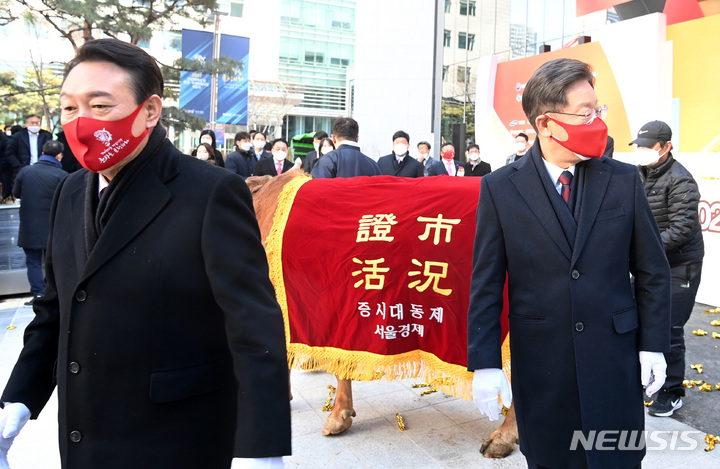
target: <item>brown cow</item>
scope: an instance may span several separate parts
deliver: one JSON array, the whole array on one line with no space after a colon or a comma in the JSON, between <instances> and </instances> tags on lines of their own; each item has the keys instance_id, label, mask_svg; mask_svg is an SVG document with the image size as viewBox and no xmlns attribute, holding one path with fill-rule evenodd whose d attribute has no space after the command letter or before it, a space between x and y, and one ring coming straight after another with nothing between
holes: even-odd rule
<instances>
[{"instance_id":1,"label":"brown cow","mask_svg":"<svg viewBox=\"0 0 720 469\"><path fill-rule=\"evenodd\" d=\"M266 176L247 178L247 183L253 195L255 210L261 233L264 244L272 227L274 217L278 204L278 198L285 184L294 178L304 175L301 170L291 170L276 177ZM337 380L337 390L333 409L327 420L322 432L323 435L339 434L347 430L352 424L352 419L356 414L353 407L352 386L352 380L342 379L336 376ZM480 450L485 457L492 458L503 458L511 454L514 449L514 444L518 442L518 435L514 408L512 404L500 428L495 430L483 444Z\"/></svg>"}]
</instances>

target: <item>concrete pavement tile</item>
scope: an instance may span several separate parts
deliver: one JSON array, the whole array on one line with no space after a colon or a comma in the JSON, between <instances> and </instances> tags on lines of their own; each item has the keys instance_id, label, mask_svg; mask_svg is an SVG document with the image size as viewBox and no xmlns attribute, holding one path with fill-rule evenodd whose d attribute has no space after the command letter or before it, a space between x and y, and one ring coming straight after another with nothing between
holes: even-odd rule
<instances>
[{"instance_id":1,"label":"concrete pavement tile","mask_svg":"<svg viewBox=\"0 0 720 469\"><path fill-rule=\"evenodd\" d=\"M390 415L394 416L397 412L404 412L410 410L429 406L428 401L424 400L417 394L403 387L401 390L385 394L375 396L367 401L382 415Z\"/></svg>"},{"instance_id":2,"label":"concrete pavement tile","mask_svg":"<svg viewBox=\"0 0 720 469\"><path fill-rule=\"evenodd\" d=\"M447 402L443 402L435 405L435 408L453 420L455 423L460 424L467 423L483 417L473 401L465 401L460 399L456 399Z\"/></svg>"},{"instance_id":3,"label":"concrete pavement tile","mask_svg":"<svg viewBox=\"0 0 720 469\"><path fill-rule=\"evenodd\" d=\"M525 458L519 451L516 451L506 458L502 459L492 459L486 458L480 453L479 448L475 451L460 453L457 457L444 461L442 467L450 469L527 469L527 464Z\"/></svg>"},{"instance_id":4,"label":"concrete pavement tile","mask_svg":"<svg viewBox=\"0 0 720 469\"><path fill-rule=\"evenodd\" d=\"M438 410L431 406L427 407L401 412L402 417L406 427L406 435L415 441L413 436L426 433L431 429L433 431L457 425L454 422ZM393 415L383 415L386 420L397 425L397 418L394 413Z\"/></svg>"},{"instance_id":5,"label":"concrete pavement tile","mask_svg":"<svg viewBox=\"0 0 720 469\"><path fill-rule=\"evenodd\" d=\"M323 437L319 432L314 435L306 435L293 438L293 456L284 458L287 468L318 468L325 467L348 468L350 469L367 467L358 458L343 442L341 439L334 437Z\"/></svg>"},{"instance_id":6,"label":"concrete pavement tile","mask_svg":"<svg viewBox=\"0 0 720 469\"><path fill-rule=\"evenodd\" d=\"M308 435L321 435L321 431L325 422L317 413L312 410L297 411L293 409L291 414L292 436L294 442L296 438Z\"/></svg>"},{"instance_id":7,"label":"concrete pavement tile","mask_svg":"<svg viewBox=\"0 0 720 469\"><path fill-rule=\"evenodd\" d=\"M450 425L443 427L433 425L429 422L414 430L416 423L405 431L405 435L431 455L433 459L444 464L463 453L474 453L478 451L482 442L469 432L458 426L453 424L449 419L445 418ZM415 422L418 416L408 413L407 426L411 422ZM411 412L416 413L425 413L425 418L434 417L425 409ZM436 419L438 415L443 415L438 413L433 415Z\"/></svg>"}]
</instances>

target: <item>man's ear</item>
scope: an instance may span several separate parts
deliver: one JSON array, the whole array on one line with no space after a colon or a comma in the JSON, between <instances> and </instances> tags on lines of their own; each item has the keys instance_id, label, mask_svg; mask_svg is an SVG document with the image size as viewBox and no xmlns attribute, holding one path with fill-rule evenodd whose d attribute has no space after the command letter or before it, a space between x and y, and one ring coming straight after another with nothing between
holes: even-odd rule
<instances>
[{"instance_id":1,"label":"man's ear","mask_svg":"<svg viewBox=\"0 0 720 469\"><path fill-rule=\"evenodd\" d=\"M162 114L162 101L160 97L154 94L146 100L144 107L144 111L147 112L146 116L146 127L149 128L155 127L157 125Z\"/></svg>"},{"instance_id":2,"label":"man's ear","mask_svg":"<svg viewBox=\"0 0 720 469\"><path fill-rule=\"evenodd\" d=\"M548 128L548 124L550 120L548 116L543 114L536 117L535 122L537 130L537 135L545 137L551 137L552 131Z\"/></svg>"}]
</instances>

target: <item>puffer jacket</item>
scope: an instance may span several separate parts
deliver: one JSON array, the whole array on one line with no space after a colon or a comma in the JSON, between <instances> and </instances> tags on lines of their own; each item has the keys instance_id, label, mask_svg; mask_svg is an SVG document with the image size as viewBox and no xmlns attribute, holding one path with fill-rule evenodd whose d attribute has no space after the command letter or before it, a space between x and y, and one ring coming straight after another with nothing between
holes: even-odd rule
<instances>
[{"instance_id":1,"label":"puffer jacket","mask_svg":"<svg viewBox=\"0 0 720 469\"><path fill-rule=\"evenodd\" d=\"M700 222L698 216L698 205L700 198L698 186L690 172L678 162L670 154L665 162L655 168L639 167L645 190L651 209L659 229L669 264L673 267L702 261L704 254L704 246Z\"/></svg>"}]
</instances>

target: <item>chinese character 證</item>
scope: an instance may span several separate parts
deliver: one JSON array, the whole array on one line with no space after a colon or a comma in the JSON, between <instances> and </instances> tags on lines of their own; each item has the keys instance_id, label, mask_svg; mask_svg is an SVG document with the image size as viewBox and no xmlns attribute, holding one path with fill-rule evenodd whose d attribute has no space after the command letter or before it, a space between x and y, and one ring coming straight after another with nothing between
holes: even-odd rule
<instances>
[{"instance_id":1,"label":"chinese character \u8b49","mask_svg":"<svg viewBox=\"0 0 720 469\"><path fill-rule=\"evenodd\" d=\"M408 274L409 277L420 275L424 275L428 279L421 286L422 280L414 280L408 284L408 288L415 288L420 292L424 292L429 286L431 282L433 285L433 291L442 295L447 296L451 294L452 289L441 289L438 284L441 278L446 278L447 274L448 264L443 262L425 261L423 272L417 271L410 271ZM415 259L412 259L412 263L421 267L424 265ZM433 268L439 268L440 272L435 272Z\"/></svg>"},{"instance_id":2,"label":"chinese character \u8b49","mask_svg":"<svg viewBox=\"0 0 720 469\"><path fill-rule=\"evenodd\" d=\"M428 239L430 235L430 231L434 230L433 244L438 245L440 241L440 236L441 230L445 230L445 243L450 243L451 239L452 226L459 224L461 220L459 219L443 219L443 215L439 214L437 218L423 217L418 217L416 221L426 223L424 234L417 236L420 240L424 241Z\"/></svg>"},{"instance_id":3,"label":"chinese character \u8b49","mask_svg":"<svg viewBox=\"0 0 720 469\"><path fill-rule=\"evenodd\" d=\"M385 276L380 274L389 272L389 267L380 267L378 266L386 260L384 258L362 261L356 258L353 258L353 262L359 264L368 266L356 271L351 272L353 277L365 273L364 277L357 281L354 285L355 288L360 287L364 282L366 290L382 290L384 285Z\"/></svg>"},{"instance_id":4,"label":"chinese character \u8b49","mask_svg":"<svg viewBox=\"0 0 720 469\"><path fill-rule=\"evenodd\" d=\"M392 226L398 223L394 214L379 214L375 215L365 215L361 217L357 234L356 242L379 241L383 241L390 242L394 240L394 236L388 236Z\"/></svg>"}]
</instances>

